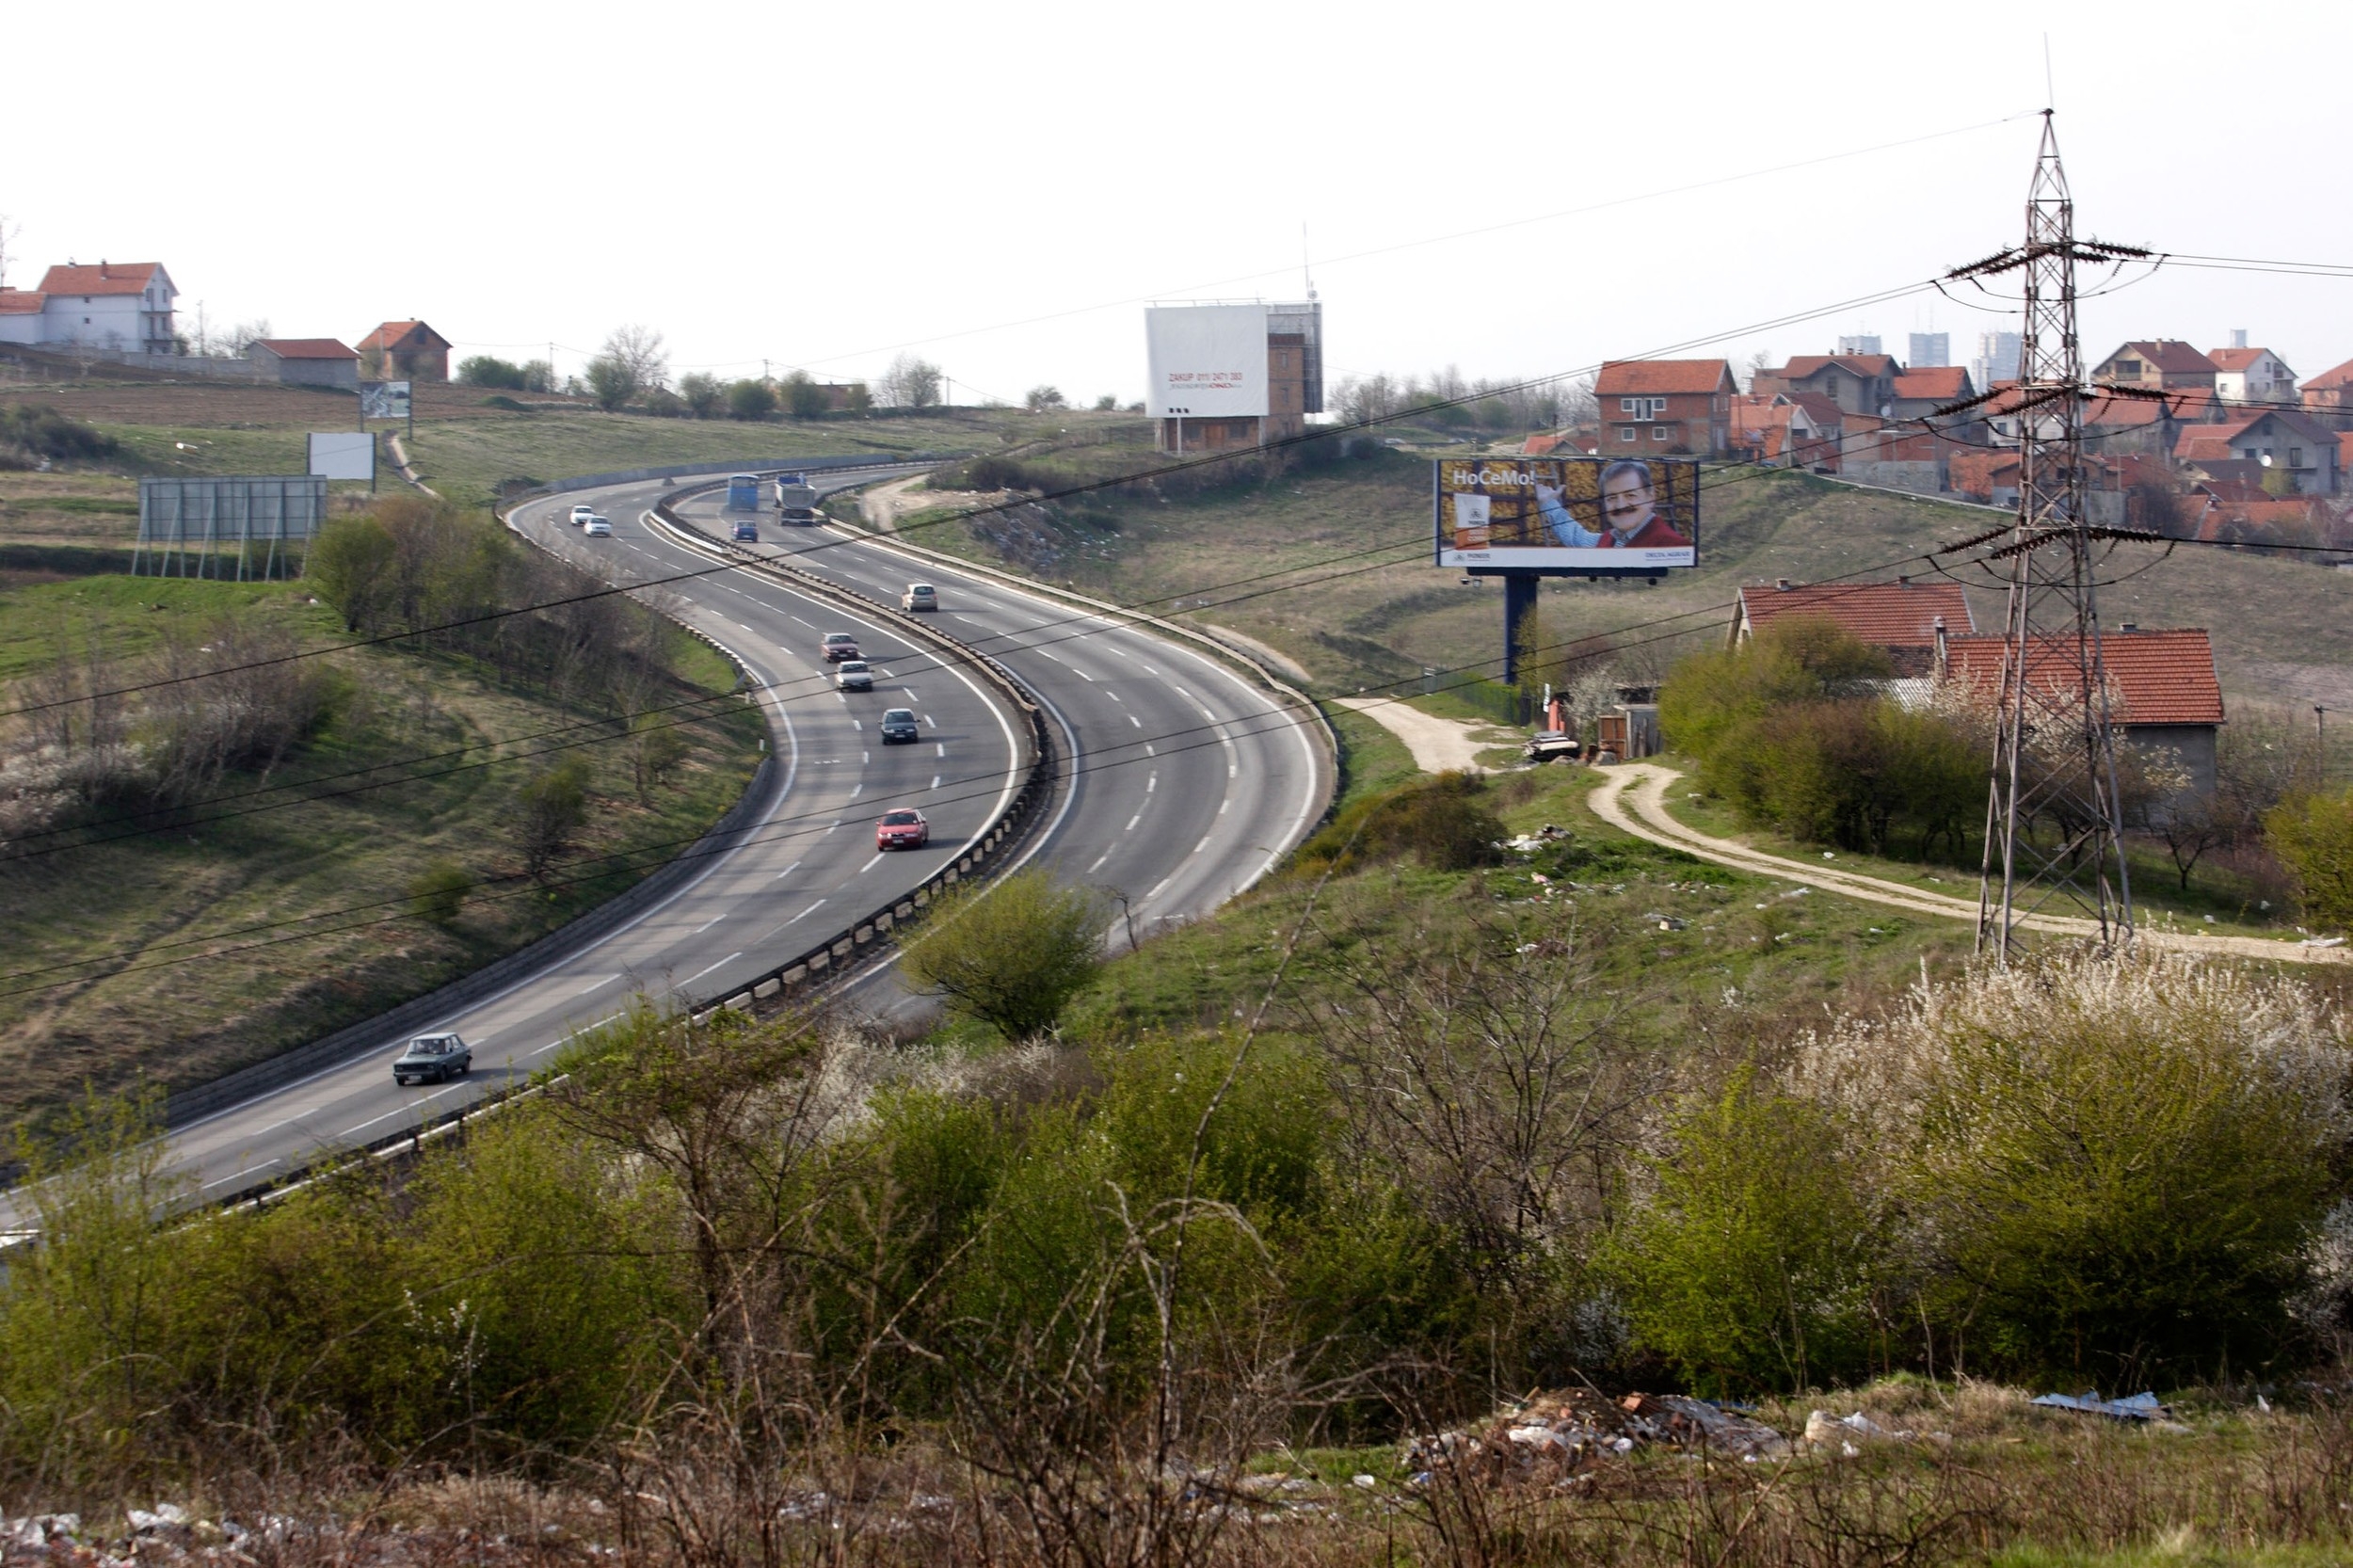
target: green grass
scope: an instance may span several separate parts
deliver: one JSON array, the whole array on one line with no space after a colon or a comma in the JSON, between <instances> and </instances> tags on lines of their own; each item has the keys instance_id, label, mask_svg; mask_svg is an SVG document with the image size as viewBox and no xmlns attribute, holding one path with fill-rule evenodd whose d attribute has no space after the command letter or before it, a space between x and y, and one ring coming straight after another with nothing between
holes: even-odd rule
<instances>
[{"instance_id":1,"label":"green grass","mask_svg":"<svg viewBox=\"0 0 2353 1568\"><path fill-rule=\"evenodd\" d=\"M378 1013L526 944L624 888L698 834L738 798L758 760L758 715L736 703L680 731L692 749L670 781L640 805L621 748L605 738L571 752L591 761L592 815L573 859L643 851L642 862L551 888L517 880L476 893L448 930L408 917L403 900L410 878L441 860L478 879L518 872L516 789L537 767L518 739L596 716L529 690L503 686L472 660L383 647L328 654L332 700L314 739L269 778L231 775L222 792L295 785L253 803L298 800L281 808L153 830L114 843L84 846L0 869L0 1116L52 1107L85 1084L118 1090L141 1076L174 1087L200 1082ZM24 674L57 646L84 647L94 634L111 653L134 660L172 627L197 631L223 616L281 623L315 648L338 641L337 623L296 584L236 584L95 577L0 588L0 680ZM460 750L477 767L329 799L306 797L341 787L329 776L401 759ZM732 670L698 644L683 667L702 690L728 692Z\"/></svg>"},{"instance_id":2,"label":"green grass","mask_svg":"<svg viewBox=\"0 0 2353 1568\"><path fill-rule=\"evenodd\" d=\"M1965 898L1976 896L1980 871L1973 850L1966 865L1900 856L1884 856L1801 842L1771 830L1746 826L1722 798L1698 796L1696 762L1672 754L1654 760L1687 775L1665 793L1669 815L1690 828L1711 836L1737 840L1766 854L1878 878L1925 891ZM2186 894L2181 890L2177 872L2161 846L2133 840L2127 849L2134 901L2139 918L2210 935L2277 937L2291 934L2288 925L2254 907L2256 895L2239 878L2213 862L2201 862Z\"/></svg>"},{"instance_id":3,"label":"green grass","mask_svg":"<svg viewBox=\"0 0 2353 1568\"><path fill-rule=\"evenodd\" d=\"M1409 859L1338 874L1325 890L1286 1000L1315 994L1318 958L1371 938L1412 952L1429 924L1475 909L1524 924L1532 940L1548 933L1571 939L1597 968L1594 984L1624 1000L1640 1032L1666 1039L1693 1029L1721 1030L1733 1011L1769 1022L1822 1016L1822 1007L1863 1008L1917 979L1923 959L1941 973L1965 963L1973 941L1965 923L1907 914L1819 889L1792 899L1793 879L1737 872L1618 832L1590 811L1585 799L1601 776L1584 769L1546 768L1502 776L1488 795L1514 834L1563 827L1571 846L1466 873L1428 871ZM1287 871L1208 918L1167 933L1109 965L1101 981L1074 1005L1071 1028L1082 1039L1225 1026L1256 1008L1305 909L1313 876Z\"/></svg>"}]
</instances>

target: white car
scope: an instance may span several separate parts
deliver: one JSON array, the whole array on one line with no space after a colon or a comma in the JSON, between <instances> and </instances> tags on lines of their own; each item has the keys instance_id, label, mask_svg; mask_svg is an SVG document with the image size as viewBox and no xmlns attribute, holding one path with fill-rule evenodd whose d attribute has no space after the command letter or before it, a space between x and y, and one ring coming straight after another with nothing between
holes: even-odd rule
<instances>
[{"instance_id":1,"label":"white car","mask_svg":"<svg viewBox=\"0 0 2353 1568\"><path fill-rule=\"evenodd\" d=\"M872 691L873 687L872 672L868 663L862 660L851 660L840 663L837 667L837 687L842 691Z\"/></svg>"},{"instance_id":2,"label":"white car","mask_svg":"<svg viewBox=\"0 0 2353 1568\"><path fill-rule=\"evenodd\" d=\"M596 515L592 506L584 504L576 504L570 509L569 521L575 527L582 526Z\"/></svg>"},{"instance_id":3,"label":"white car","mask_svg":"<svg viewBox=\"0 0 2353 1568\"><path fill-rule=\"evenodd\" d=\"M608 520L600 515L593 515L582 524L584 536L598 537L610 536L613 530Z\"/></svg>"},{"instance_id":4,"label":"white car","mask_svg":"<svg viewBox=\"0 0 2353 1568\"><path fill-rule=\"evenodd\" d=\"M936 611L939 605L936 587L930 584L918 583L908 585L902 597L903 610L909 613Z\"/></svg>"}]
</instances>

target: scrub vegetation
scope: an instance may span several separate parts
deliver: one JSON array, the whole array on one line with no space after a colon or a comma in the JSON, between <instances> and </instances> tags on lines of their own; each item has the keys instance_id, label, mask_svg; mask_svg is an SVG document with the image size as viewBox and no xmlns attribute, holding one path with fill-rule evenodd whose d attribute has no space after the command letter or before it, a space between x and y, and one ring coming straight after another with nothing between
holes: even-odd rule
<instances>
[{"instance_id":1,"label":"scrub vegetation","mask_svg":"<svg viewBox=\"0 0 2353 1568\"><path fill-rule=\"evenodd\" d=\"M674 1561L1935 1563L2049 1560L2196 1540L2233 1552L2342 1549L2353 1418L2328 1391L2347 1320L2348 1043L2335 1002L2298 978L2053 950L2006 973L1968 967L1946 927L1894 928L1881 912L1615 836L1582 808L1589 776L1561 771L1368 792L1282 873L1226 910L1109 962L1048 1026L962 1016L915 1033L816 1013L683 1019L646 1004L571 1043L530 1096L401 1162L360 1162L257 1210L152 1221L184 1198L157 1179L139 1101L84 1101L58 1143L27 1144L43 1238L0 1287L0 1481L15 1511L187 1496L206 1508L340 1520L343 1542L525 1518L554 1555L602 1545ZM1406 1466L1400 1443L1533 1388L1592 1385L1731 1395L1791 1432L1825 1404L1941 1435L1746 1465L1641 1451L1555 1489ZM2179 1430L2125 1435L2028 1409L2009 1384L2168 1390ZM1511 836L1467 855L1438 808Z\"/></svg>"},{"instance_id":2,"label":"scrub vegetation","mask_svg":"<svg viewBox=\"0 0 2353 1568\"><path fill-rule=\"evenodd\" d=\"M617 595L406 639L398 633L578 593L587 581L520 546L485 516L399 496L327 528L306 581L247 584L106 574L0 586L0 706L21 710L0 726L0 1111L52 1113L77 1091L196 1084L356 1022L524 945L626 888L692 841L741 795L764 733L723 659L647 608ZM395 639L332 652L355 632Z\"/></svg>"}]
</instances>

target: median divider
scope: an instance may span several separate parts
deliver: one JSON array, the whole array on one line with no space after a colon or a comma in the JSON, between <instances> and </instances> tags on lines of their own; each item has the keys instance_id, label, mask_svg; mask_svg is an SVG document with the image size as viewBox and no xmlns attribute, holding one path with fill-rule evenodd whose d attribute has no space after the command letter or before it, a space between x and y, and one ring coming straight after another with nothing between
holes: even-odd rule
<instances>
[{"instance_id":1,"label":"median divider","mask_svg":"<svg viewBox=\"0 0 2353 1568\"><path fill-rule=\"evenodd\" d=\"M884 619L915 640L940 645L997 688L1027 723L1031 760L1026 779L1004 808L956 858L918 887L858 917L842 929L748 981L735 983L718 996L687 1005L698 1022L722 1006L751 1014L779 1007L842 980L849 959L879 952L917 921L946 890L1000 870L1045 814L1061 782L1058 758L1045 711L998 661L900 608L770 557L755 554L682 519L675 508L686 497L723 488L722 481L686 486L664 496L648 515L703 552L721 553L745 568Z\"/></svg>"}]
</instances>

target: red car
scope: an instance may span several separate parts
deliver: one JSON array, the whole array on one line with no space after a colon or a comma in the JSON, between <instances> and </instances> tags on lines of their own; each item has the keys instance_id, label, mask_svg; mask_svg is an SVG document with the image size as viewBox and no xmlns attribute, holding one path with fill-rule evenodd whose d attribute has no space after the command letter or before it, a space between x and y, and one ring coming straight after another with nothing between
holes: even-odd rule
<instances>
[{"instance_id":1,"label":"red car","mask_svg":"<svg viewBox=\"0 0 2353 1568\"><path fill-rule=\"evenodd\" d=\"M887 811L876 823L875 840L878 851L924 847L928 840L928 824L920 812L910 808Z\"/></svg>"},{"instance_id":2,"label":"red car","mask_svg":"<svg viewBox=\"0 0 2353 1568\"><path fill-rule=\"evenodd\" d=\"M824 656L829 664L859 659L861 656L855 634L838 632L824 634L821 646Z\"/></svg>"}]
</instances>

